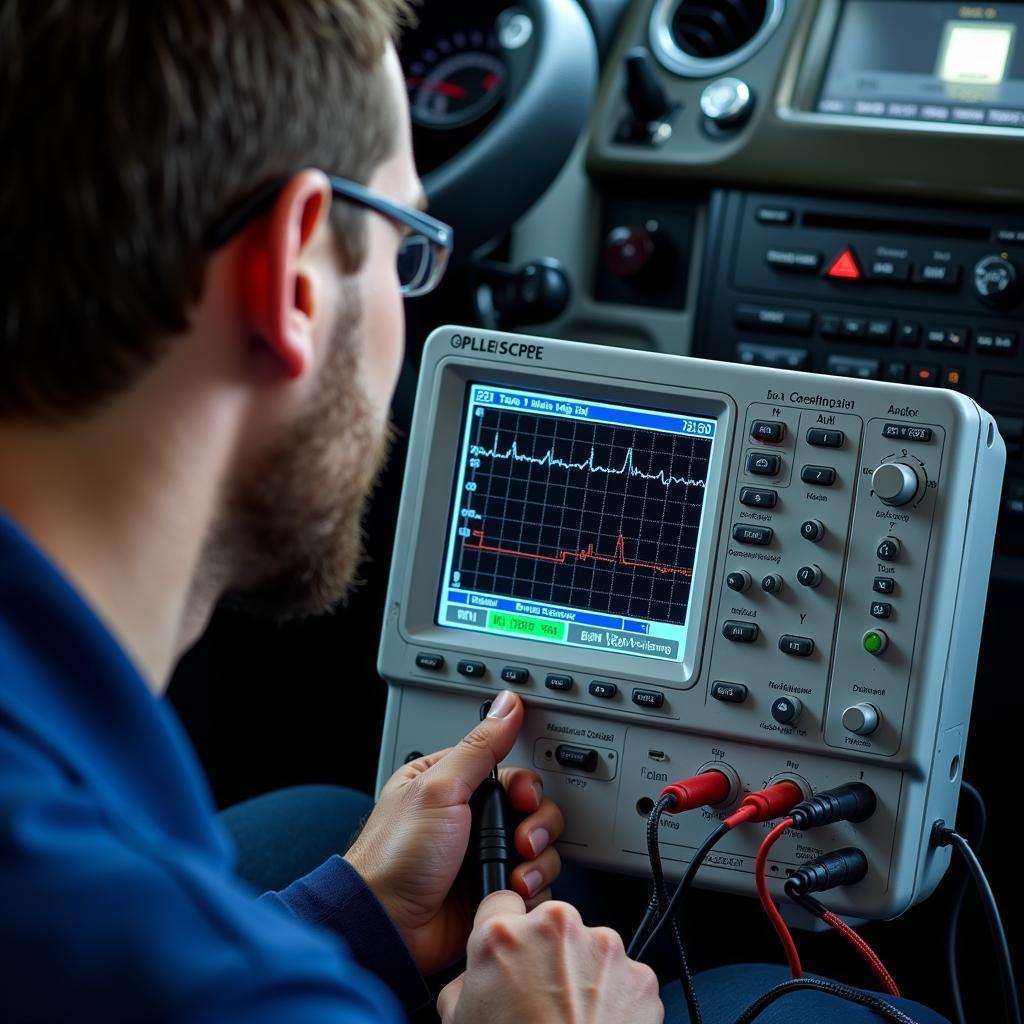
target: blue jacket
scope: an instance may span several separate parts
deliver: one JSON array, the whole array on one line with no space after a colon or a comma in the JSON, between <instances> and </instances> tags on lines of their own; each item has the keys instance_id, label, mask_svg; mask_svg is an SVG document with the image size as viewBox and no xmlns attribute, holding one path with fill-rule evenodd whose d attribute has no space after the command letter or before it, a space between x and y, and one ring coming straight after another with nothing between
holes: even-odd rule
<instances>
[{"instance_id":1,"label":"blue jacket","mask_svg":"<svg viewBox=\"0 0 1024 1024\"><path fill-rule=\"evenodd\" d=\"M424 986L396 930L354 869L338 855L284 891L256 897L233 878L230 845L216 822L210 795L190 746L170 708L152 696L143 679L97 616L26 536L0 515L0 1019L8 1024L26 1021L154 1021L366 1024L404 1019L399 1000L411 1008L423 999Z\"/></svg>"}]
</instances>

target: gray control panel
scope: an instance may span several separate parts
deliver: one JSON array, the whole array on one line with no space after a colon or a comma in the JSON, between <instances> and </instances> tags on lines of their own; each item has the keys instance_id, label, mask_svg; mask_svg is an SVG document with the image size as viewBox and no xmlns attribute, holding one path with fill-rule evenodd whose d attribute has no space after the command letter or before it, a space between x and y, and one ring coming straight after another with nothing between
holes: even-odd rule
<instances>
[{"instance_id":1,"label":"gray control panel","mask_svg":"<svg viewBox=\"0 0 1024 1024\"><path fill-rule=\"evenodd\" d=\"M535 767L566 814L563 855L607 868L645 873L644 816L666 782L714 767L734 782L727 805L663 819L662 844L669 870L678 876L707 832L749 791L786 777L810 792L860 779L876 790L880 808L869 821L782 838L768 867L779 897L786 871L827 850L853 844L869 853L870 875L852 890L829 894L834 910L862 917L892 917L929 894L949 862L949 853L928 849L930 822L955 815L1005 455L994 421L969 398L953 393L450 327L433 332L424 354L379 662L390 691L380 769L381 784L409 753L447 747L473 726L481 699L504 687L519 691L528 707L525 728L509 761ZM753 893L753 860L765 827L741 826L708 861L697 880L710 887Z\"/></svg>"}]
</instances>

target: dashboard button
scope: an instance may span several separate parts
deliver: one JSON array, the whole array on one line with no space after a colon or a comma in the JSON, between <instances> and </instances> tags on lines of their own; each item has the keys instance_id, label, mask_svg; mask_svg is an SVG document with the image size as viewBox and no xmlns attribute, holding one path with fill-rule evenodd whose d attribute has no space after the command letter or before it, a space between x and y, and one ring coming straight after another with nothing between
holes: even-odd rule
<instances>
[{"instance_id":1,"label":"dashboard button","mask_svg":"<svg viewBox=\"0 0 1024 1024\"><path fill-rule=\"evenodd\" d=\"M743 487L740 493L740 503L748 507L765 508L772 508L776 506L778 494L775 490L765 488Z\"/></svg>"},{"instance_id":2,"label":"dashboard button","mask_svg":"<svg viewBox=\"0 0 1024 1024\"><path fill-rule=\"evenodd\" d=\"M937 381L939 369L935 364L914 363L911 367L910 383L915 385L926 386L934 386Z\"/></svg>"},{"instance_id":3,"label":"dashboard button","mask_svg":"<svg viewBox=\"0 0 1024 1024\"><path fill-rule=\"evenodd\" d=\"M444 657L439 654L425 652L421 652L416 655L415 662L417 667L430 671L438 671L444 667L445 661Z\"/></svg>"},{"instance_id":4,"label":"dashboard button","mask_svg":"<svg viewBox=\"0 0 1024 1024\"><path fill-rule=\"evenodd\" d=\"M848 338L861 338L866 336L867 330L867 319L863 317L845 316L840 320L840 336Z\"/></svg>"},{"instance_id":5,"label":"dashboard button","mask_svg":"<svg viewBox=\"0 0 1024 1024\"><path fill-rule=\"evenodd\" d=\"M780 650L784 653L797 657L809 657L814 651L814 641L810 638L791 635L786 635L781 636L778 645Z\"/></svg>"},{"instance_id":6,"label":"dashboard button","mask_svg":"<svg viewBox=\"0 0 1024 1024\"><path fill-rule=\"evenodd\" d=\"M843 446L845 439L845 435L843 431L820 428L809 428L806 435L807 442L810 446L831 448L835 449Z\"/></svg>"},{"instance_id":7,"label":"dashboard button","mask_svg":"<svg viewBox=\"0 0 1024 1024\"><path fill-rule=\"evenodd\" d=\"M835 483L836 477L836 469L829 467L808 465L803 467L801 471L801 480L805 483L821 486L831 486Z\"/></svg>"},{"instance_id":8,"label":"dashboard button","mask_svg":"<svg viewBox=\"0 0 1024 1024\"><path fill-rule=\"evenodd\" d=\"M823 573L819 566L815 565L808 565L800 568L797 573L797 580L802 586L814 589L821 585L823 578Z\"/></svg>"},{"instance_id":9,"label":"dashboard button","mask_svg":"<svg viewBox=\"0 0 1024 1024\"><path fill-rule=\"evenodd\" d=\"M768 527L757 526L742 524L734 524L733 539L739 543L751 545L766 546L770 544L774 535L774 531Z\"/></svg>"},{"instance_id":10,"label":"dashboard button","mask_svg":"<svg viewBox=\"0 0 1024 1024\"><path fill-rule=\"evenodd\" d=\"M590 695L603 699L612 699L617 695L618 689L617 685L613 683L594 680L590 683L588 688Z\"/></svg>"},{"instance_id":11,"label":"dashboard button","mask_svg":"<svg viewBox=\"0 0 1024 1024\"><path fill-rule=\"evenodd\" d=\"M752 643L756 641L759 635L759 627L755 624L730 620L724 623L722 633L725 638L738 643Z\"/></svg>"},{"instance_id":12,"label":"dashboard button","mask_svg":"<svg viewBox=\"0 0 1024 1024\"><path fill-rule=\"evenodd\" d=\"M923 264L917 267L913 275L913 282L924 286L947 289L955 289L959 284L962 270L959 265L944 263L937 264Z\"/></svg>"},{"instance_id":13,"label":"dashboard button","mask_svg":"<svg viewBox=\"0 0 1024 1024\"><path fill-rule=\"evenodd\" d=\"M817 543L825 536L825 526L818 520L808 520L803 523L800 528L801 536L806 540Z\"/></svg>"},{"instance_id":14,"label":"dashboard button","mask_svg":"<svg viewBox=\"0 0 1024 1024\"><path fill-rule=\"evenodd\" d=\"M737 326L761 331L792 334L810 334L813 328L814 314L808 310L758 306L739 303L734 310L734 321Z\"/></svg>"},{"instance_id":15,"label":"dashboard button","mask_svg":"<svg viewBox=\"0 0 1024 1024\"><path fill-rule=\"evenodd\" d=\"M874 577L872 590L879 593L888 595L894 593L894 579L890 577Z\"/></svg>"},{"instance_id":16,"label":"dashboard button","mask_svg":"<svg viewBox=\"0 0 1024 1024\"><path fill-rule=\"evenodd\" d=\"M664 693L657 691L634 688L632 692L632 702L638 706L652 708L661 708L664 703Z\"/></svg>"},{"instance_id":17,"label":"dashboard button","mask_svg":"<svg viewBox=\"0 0 1024 1024\"><path fill-rule=\"evenodd\" d=\"M890 343L893 339L895 326L893 319L883 318L870 318L867 323L866 336L870 341L881 343Z\"/></svg>"},{"instance_id":18,"label":"dashboard button","mask_svg":"<svg viewBox=\"0 0 1024 1024\"><path fill-rule=\"evenodd\" d=\"M1007 331L1000 331L996 332L984 331L977 334L975 345L977 351L986 354L1006 356L1015 356L1018 349L1018 336L1015 332Z\"/></svg>"},{"instance_id":19,"label":"dashboard button","mask_svg":"<svg viewBox=\"0 0 1024 1024\"><path fill-rule=\"evenodd\" d=\"M743 703L746 699L748 692L747 686L743 684L720 681L714 681L711 687L711 695L713 699L724 702L735 703Z\"/></svg>"},{"instance_id":20,"label":"dashboard button","mask_svg":"<svg viewBox=\"0 0 1024 1024\"><path fill-rule=\"evenodd\" d=\"M501 670L500 677L503 682L519 685L525 684L529 679L529 671L524 668L510 666L506 666Z\"/></svg>"},{"instance_id":21,"label":"dashboard button","mask_svg":"<svg viewBox=\"0 0 1024 1024\"><path fill-rule=\"evenodd\" d=\"M486 674L486 667L483 662L471 660L463 660L458 662L457 667L457 671L459 674L469 678L479 678Z\"/></svg>"},{"instance_id":22,"label":"dashboard button","mask_svg":"<svg viewBox=\"0 0 1024 1024\"><path fill-rule=\"evenodd\" d=\"M565 744L560 744L556 749L555 756L558 763L565 767L576 768L589 773L596 771L599 763L599 756L596 750Z\"/></svg>"},{"instance_id":23,"label":"dashboard button","mask_svg":"<svg viewBox=\"0 0 1024 1024\"><path fill-rule=\"evenodd\" d=\"M821 267L822 257L819 252L805 250L772 248L766 252L765 259L766 264L775 270L816 274Z\"/></svg>"},{"instance_id":24,"label":"dashboard button","mask_svg":"<svg viewBox=\"0 0 1024 1024\"><path fill-rule=\"evenodd\" d=\"M776 476L780 473L782 463L781 456L774 454L767 454L756 452L750 452L747 457L746 464L746 471L751 475Z\"/></svg>"},{"instance_id":25,"label":"dashboard button","mask_svg":"<svg viewBox=\"0 0 1024 1024\"><path fill-rule=\"evenodd\" d=\"M921 442L930 442L934 433L930 427L919 426L910 424L887 423L883 426L882 435L885 439L900 440L907 440Z\"/></svg>"},{"instance_id":26,"label":"dashboard button","mask_svg":"<svg viewBox=\"0 0 1024 1024\"><path fill-rule=\"evenodd\" d=\"M892 603L880 601L871 602L870 610L870 614L877 619L890 619L892 612Z\"/></svg>"},{"instance_id":27,"label":"dashboard button","mask_svg":"<svg viewBox=\"0 0 1024 1024\"><path fill-rule=\"evenodd\" d=\"M895 562L900 558L902 546L900 541L894 537L887 537L880 542L877 548L876 553L879 560L887 562Z\"/></svg>"},{"instance_id":28,"label":"dashboard button","mask_svg":"<svg viewBox=\"0 0 1024 1024\"><path fill-rule=\"evenodd\" d=\"M778 421L767 421L759 420L752 423L750 435L753 440L774 444L780 443L785 438L785 423Z\"/></svg>"},{"instance_id":29,"label":"dashboard button","mask_svg":"<svg viewBox=\"0 0 1024 1024\"><path fill-rule=\"evenodd\" d=\"M794 213L793 209L788 207L768 206L759 206L756 212L756 220L761 223L777 225L789 225L793 223L794 217Z\"/></svg>"},{"instance_id":30,"label":"dashboard button","mask_svg":"<svg viewBox=\"0 0 1024 1024\"><path fill-rule=\"evenodd\" d=\"M880 362L876 359L870 359L841 355L830 355L827 361L827 372L834 375L852 377L860 379L877 379L880 369Z\"/></svg>"},{"instance_id":31,"label":"dashboard button","mask_svg":"<svg viewBox=\"0 0 1024 1024\"><path fill-rule=\"evenodd\" d=\"M921 328L919 323L913 322L906 322L901 324L898 330L898 340L901 345L909 347L914 347L920 344L920 338Z\"/></svg>"},{"instance_id":32,"label":"dashboard button","mask_svg":"<svg viewBox=\"0 0 1024 1024\"><path fill-rule=\"evenodd\" d=\"M791 725L796 722L802 712L802 702L796 697L783 696L776 699L771 706L771 713L774 720L783 725Z\"/></svg>"},{"instance_id":33,"label":"dashboard button","mask_svg":"<svg viewBox=\"0 0 1024 1024\"><path fill-rule=\"evenodd\" d=\"M549 674L545 680L545 686L549 689L556 691L567 692L572 690L574 686L574 680L572 676L560 674Z\"/></svg>"},{"instance_id":34,"label":"dashboard button","mask_svg":"<svg viewBox=\"0 0 1024 1024\"><path fill-rule=\"evenodd\" d=\"M885 651L888 645L888 636L882 629L873 629L864 633L862 640L863 648L870 654L874 656L879 656Z\"/></svg>"},{"instance_id":35,"label":"dashboard button","mask_svg":"<svg viewBox=\"0 0 1024 1024\"><path fill-rule=\"evenodd\" d=\"M905 282L909 280L911 269L911 265L908 260L876 258L868 264L866 276L872 280L892 282Z\"/></svg>"},{"instance_id":36,"label":"dashboard button","mask_svg":"<svg viewBox=\"0 0 1024 1024\"><path fill-rule=\"evenodd\" d=\"M877 729L880 718L878 710L874 705L864 702L852 706L845 709L842 716L842 724L848 731L861 736L869 735Z\"/></svg>"},{"instance_id":37,"label":"dashboard button","mask_svg":"<svg viewBox=\"0 0 1024 1024\"><path fill-rule=\"evenodd\" d=\"M749 572L741 570L731 572L727 575L726 580L727 586L732 590L738 592L744 592L750 587L752 580Z\"/></svg>"},{"instance_id":38,"label":"dashboard button","mask_svg":"<svg viewBox=\"0 0 1024 1024\"><path fill-rule=\"evenodd\" d=\"M782 576L778 574L770 574L763 577L761 581L761 587L764 592L771 594L777 594L784 588L784 581Z\"/></svg>"}]
</instances>

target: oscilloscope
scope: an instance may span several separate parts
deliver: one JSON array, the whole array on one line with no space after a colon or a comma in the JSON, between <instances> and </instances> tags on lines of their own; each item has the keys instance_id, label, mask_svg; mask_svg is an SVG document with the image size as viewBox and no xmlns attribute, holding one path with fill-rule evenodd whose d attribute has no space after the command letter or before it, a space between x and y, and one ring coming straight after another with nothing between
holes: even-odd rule
<instances>
[{"instance_id":1,"label":"oscilloscope","mask_svg":"<svg viewBox=\"0 0 1024 1024\"><path fill-rule=\"evenodd\" d=\"M955 815L1005 456L994 420L971 400L953 392L448 327L433 332L424 350L379 658L379 671L390 686L378 785L410 756L449 746L472 727L482 699L502 688L519 691L528 707L524 727L508 762L534 767L566 816L561 852L584 863L634 873L646 873L645 812L666 781L713 767L733 783L726 805L661 820L661 849L668 873L679 876L706 833L748 791L787 778L807 793L861 779L875 791L880 807L869 820L784 838L773 847L770 883L779 899L786 871L817 855L852 844L866 852L870 870L853 897L841 889L830 895L832 910L862 917L892 918L931 892L948 864L949 852L928 846L930 823ZM752 893L754 856L767 825L733 831L697 875L700 885Z\"/></svg>"}]
</instances>

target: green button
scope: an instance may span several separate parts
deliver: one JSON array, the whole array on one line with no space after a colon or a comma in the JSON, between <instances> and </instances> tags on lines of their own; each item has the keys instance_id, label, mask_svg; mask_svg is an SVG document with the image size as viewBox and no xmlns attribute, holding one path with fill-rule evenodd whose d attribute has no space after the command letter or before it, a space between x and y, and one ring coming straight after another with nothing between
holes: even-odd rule
<instances>
[{"instance_id":1,"label":"green button","mask_svg":"<svg viewBox=\"0 0 1024 1024\"><path fill-rule=\"evenodd\" d=\"M887 645L887 638L884 633L878 630L870 630L863 635L863 645L865 650L872 655L878 655L884 650Z\"/></svg>"}]
</instances>

